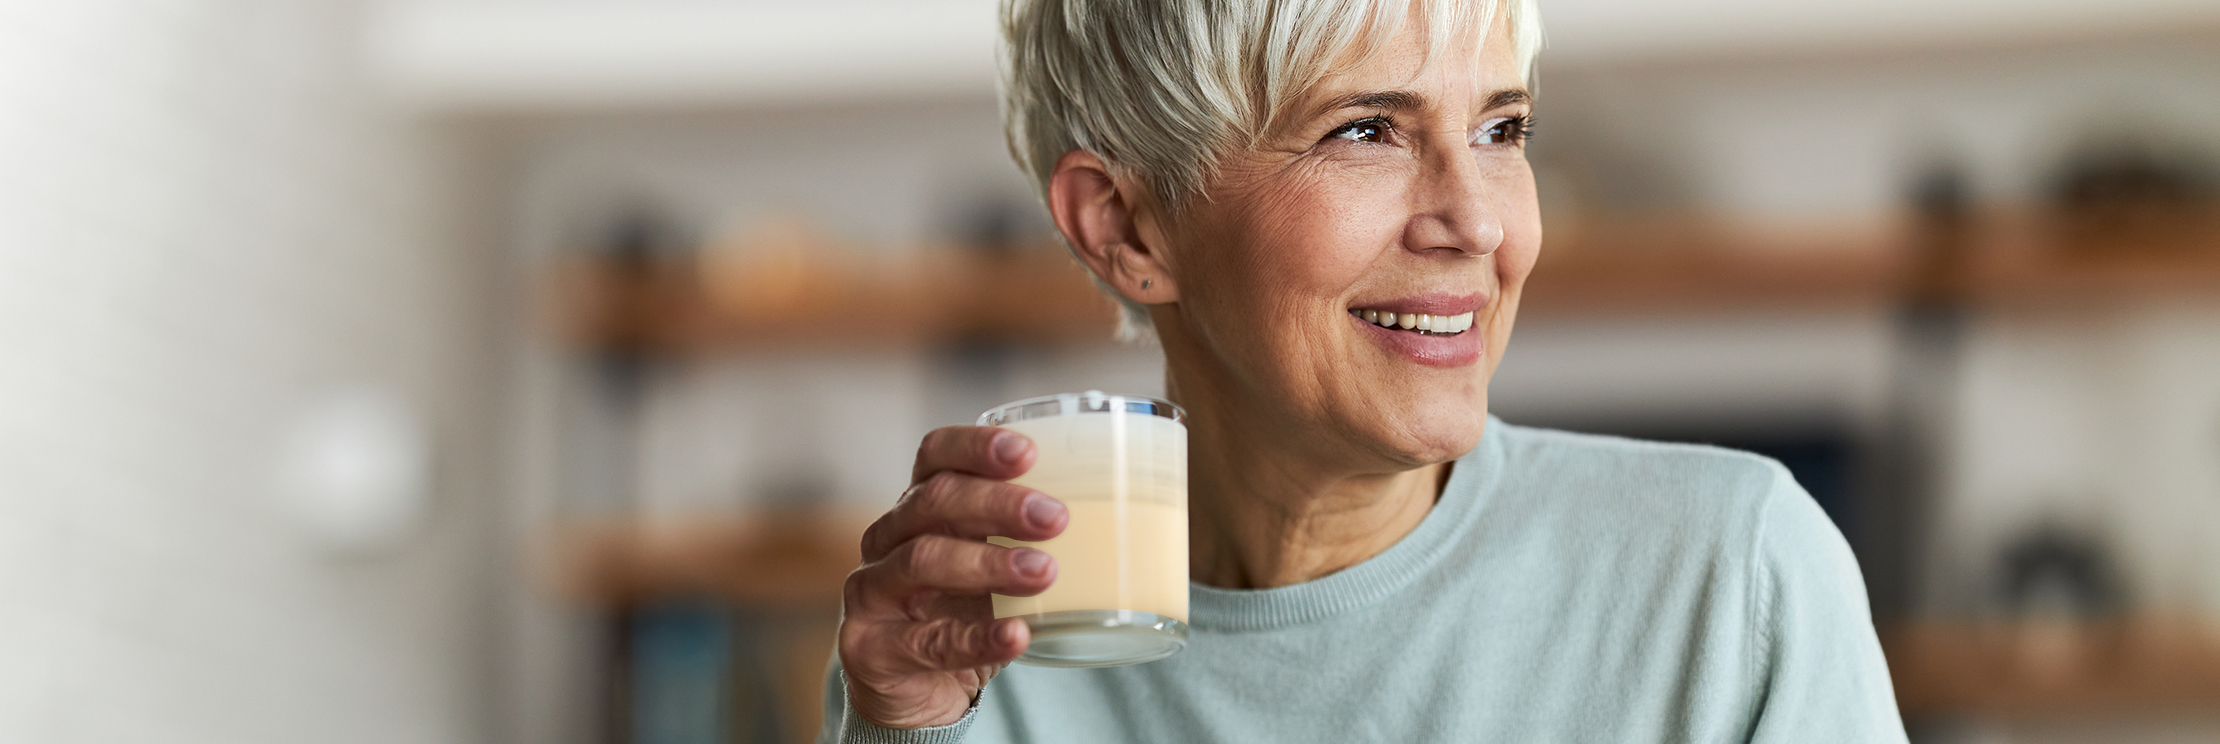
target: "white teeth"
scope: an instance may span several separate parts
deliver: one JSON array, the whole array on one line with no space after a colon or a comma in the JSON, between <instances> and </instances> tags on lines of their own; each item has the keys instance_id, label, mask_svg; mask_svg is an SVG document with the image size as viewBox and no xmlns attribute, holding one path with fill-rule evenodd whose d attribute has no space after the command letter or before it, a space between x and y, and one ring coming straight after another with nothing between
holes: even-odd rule
<instances>
[{"instance_id":1,"label":"white teeth","mask_svg":"<svg viewBox=\"0 0 2220 744\"><path fill-rule=\"evenodd\" d=\"M1471 312L1448 316L1417 314L1403 314L1367 309L1351 312L1367 322L1384 327L1423 331L1440 335L1456 334L1470 329L1475 323L1475 314Z\"/></svg>"}]
</instances>

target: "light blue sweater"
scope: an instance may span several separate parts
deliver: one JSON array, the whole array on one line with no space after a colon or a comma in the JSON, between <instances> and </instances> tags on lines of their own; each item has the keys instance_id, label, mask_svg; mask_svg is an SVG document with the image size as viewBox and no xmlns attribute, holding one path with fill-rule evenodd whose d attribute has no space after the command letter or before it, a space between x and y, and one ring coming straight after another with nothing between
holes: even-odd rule
<instances>
[{"instance_id":1,"label":"light blue sweater","mask_svg":"<svg viewBox=\"0 0 2220 744\"><path fill-rule=\"evenodd\" d=\"M1256 591L1192 585L1191 645L1172 659L1115 669L1069 670L1013 665L988 685L976 706L954 725L910 731L882 729L854 715L836 665L827 679L825 742L1120 743L1133 742L1903 742L1904 735L1854 559L1836 528L1779 464L1755 455L1710 447L1653 443L1511 426L1491 418L1481 445L1458 461L1436 506L1413 532L1384 552L1356 566L1307 583Z\"/></svg>"}]
</instances>

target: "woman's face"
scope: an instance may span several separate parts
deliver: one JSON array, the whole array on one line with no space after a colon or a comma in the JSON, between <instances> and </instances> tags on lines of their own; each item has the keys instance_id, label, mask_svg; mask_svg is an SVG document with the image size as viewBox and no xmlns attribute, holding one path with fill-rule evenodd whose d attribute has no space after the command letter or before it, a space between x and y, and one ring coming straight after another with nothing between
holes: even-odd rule
<instances>
[{"instance_id":1,"label":"woman's face","mask_svg":"<svg viewBox=\"0 0 2220 744\"><path fill-rule=\"evenodd\" d=\"M1247 422L1302 441L1305 449L1356 471L1388 472L1451 459L1476 446L1484 426L1487 383L1505 348L1524 279L1536 260L1541 234L1534 182L1523 150L1531 106L1507 34L1497 32L1481 50L1446 53L1426 64L1422 39L1407 31L1383 53L1344 74L1330 77L1304 96L1255 149L1226 154L1204 194L1159 227L1166 269L1177 283L1179 299L1153 311L1180 394L1231 397L1229 411L1272 412L1280 419ZM1420 315L1431 330L1402 327Z\"/></svg>"}]
</instances>

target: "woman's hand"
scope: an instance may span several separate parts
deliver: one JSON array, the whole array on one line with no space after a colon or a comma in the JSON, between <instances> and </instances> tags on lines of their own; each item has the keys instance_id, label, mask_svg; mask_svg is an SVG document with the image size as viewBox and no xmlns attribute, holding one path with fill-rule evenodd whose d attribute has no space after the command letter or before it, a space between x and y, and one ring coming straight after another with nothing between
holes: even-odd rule
<instances>
[{"instance_id":1,"label":"woman's hand","mask_svg":"<svg viewBox=\"0 0 2220 744\"><path fill-rule=\"evenodd\" d=\"M866 719L885 728L909 729L950 724L961 718L985 683L1027 648L1030 633L1021 618L993 619L989 593L1028 597L1048 588L1057 571L1050 555L1032 548L1004 548L983 542L990 535L1035 542L1058 535L1069 521L1065 506L1045 494L1006 482L1030 469L1037 453L1029 438L1000 428L957 426L938 429L925 436L914 464L912 484L894 508L867 528L861 544L863 564L847 577L838 647L852 706Z\"/></svg>"}]
</instances>

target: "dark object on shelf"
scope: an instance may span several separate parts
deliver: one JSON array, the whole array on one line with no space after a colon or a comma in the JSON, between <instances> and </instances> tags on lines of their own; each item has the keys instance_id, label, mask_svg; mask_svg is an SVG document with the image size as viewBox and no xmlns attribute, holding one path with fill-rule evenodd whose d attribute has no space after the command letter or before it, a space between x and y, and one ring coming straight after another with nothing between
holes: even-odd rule
<instances>
[{"instance_id":1,"label":"dark object on shelf","mask_svg":"<svg viewBox=\"0 0 2220 744\"><path fill-rule=\"evenodd\" d=\"M2184 151L2169 152L2167 148L2147 139L2122 142L2108 139L2104 145L2075 149L2060 166L2052 191L2059 206L2082 207L2155 203L2188 203L2213 197L2215 188L2213 169L2198 155Z\"/></svg>"},{"instance_id":2,"label":"dark object on shelf","mask_svg":"<svg viewBox=\"0 0 2220 744\"><path fill-rule=\"evenodd\" d=\"M2057 170L2050 191L2061 216L2062 248L2068 254L2087 255L2110 253L2162 255L2219 251L2220 247L2208 242L2178 240L2178 236L2200 225L2208 202L2220 193L2220 169L2215 169L2212 157L2154 135L2121 135L2109 131L2070 151Z\"/></svg>"},{"instance_id":3,"label":"dark object on shelf","mask_svg":"<svg viewBox=\"0 0 2220 744\"><path fill-rule=\"evenodd\" d=\"M1014 203L1006 199L989 198L983 200L967 212L961 226L961 241L980 257L992 260L1008 260L1036 247L1027 230L1028 222L1024 204Z\"/></svg>"},{"instance_id":4,"label":"dark object on shelf","mask_svg":"<svg viewBox=\"0 0 2220 744\"><path fill-rule=\"evenodd\" d=\"M2001 602L2014 617L2086 620L2118 614L2126 605L2126 591L2102 541L2091 535L2053 522L2038 526L2009 544L2000 554Z\"/></svg>"},{"instance_id":5,"label":"dark object on shelf","mask_svg":"<svg viewBox=\"0 0 2220 744\"><path fill-rule=\"evenodd\" d=\"M1963 167L1952 159L1937 159L1926 166L1912 185L1909 202L1917 215L1928 220L1961 218L1969 213L1973 205L1970 186Z\"/></svg>"}]
</instances>

